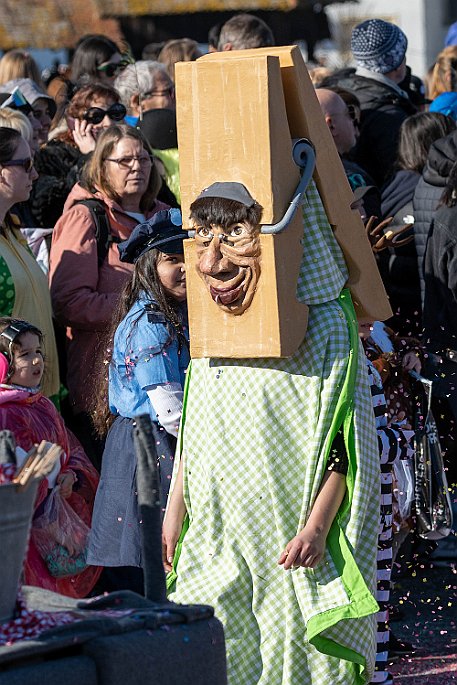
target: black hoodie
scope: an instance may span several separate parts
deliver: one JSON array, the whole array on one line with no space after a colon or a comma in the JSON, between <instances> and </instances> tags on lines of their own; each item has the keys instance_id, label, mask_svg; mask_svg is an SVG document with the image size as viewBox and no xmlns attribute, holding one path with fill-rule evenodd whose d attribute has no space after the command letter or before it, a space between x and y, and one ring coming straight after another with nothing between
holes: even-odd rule
<instances>
[{"instance_id":1,"label":"black hoodie","mask_svg":"<svg viewBox=\"0 0 457 685\"><path fill-rule=\"evenodd\" d=\"M413 212L415 220L414 231L418 262L419 273L421 285L422 303L424 296L424 287L423 264L427 238L432 220L437 209L449 175L453 165L457 160L457 130L432 144L422 176L416 187L413 200Z\"/></svg>"}]
</instances>

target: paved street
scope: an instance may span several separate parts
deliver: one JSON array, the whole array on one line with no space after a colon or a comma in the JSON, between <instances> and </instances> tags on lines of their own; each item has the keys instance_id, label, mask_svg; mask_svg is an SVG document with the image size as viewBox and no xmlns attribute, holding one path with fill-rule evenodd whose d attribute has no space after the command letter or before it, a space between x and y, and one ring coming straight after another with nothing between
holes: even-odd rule
<instances>
[{"instance_id":1,"label":"paved street","mask_svg":"<svg viewBox=\"0 0 457 685\"><path fill-rule=\"evenodd\" d=\"M427 564L421 565L412 577L405 577L398 581L393 596L393 603L400 607L405 617L392 623L392 627L397 637L405 639L420 647L413 656L398 661L389 669L394 675L394 683L401 685L446 685L457 682L457 562L447 567L439 567Z\"/></svg>"}]
</instances>

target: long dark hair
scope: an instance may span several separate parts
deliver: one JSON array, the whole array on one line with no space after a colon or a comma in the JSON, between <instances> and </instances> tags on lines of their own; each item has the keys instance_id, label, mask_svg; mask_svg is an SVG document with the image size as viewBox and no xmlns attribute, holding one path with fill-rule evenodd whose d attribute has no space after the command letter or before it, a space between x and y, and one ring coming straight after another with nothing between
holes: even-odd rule
<instances>
[{"instance_id":1,"label":"long dark hair","mask_svg":"<svg viewBox=\"0 0 457 685\"><path fill-rule=\"evenodd\" d=\"M106 36L99 34L93 34L83 37L79 42L73 56L71 67L71 81L80 85L85 85L91 81L99 79L100 75L97 68L111 59L114 54L121 52L117 45Z\"/></svg>"},{"instance_id":2,"label":"long dark hair","mask_svg":"<svg viewBox=\"0 0 457 685\"><path fill-rule=\"evenodd\" d=\"M151 249L139 258L135 265L131 279L126 283L120 295L115 313L112 318L110 326L101 341L97 355L99 364L95 364L98 372L95 382L91 411L93 423L97 433L101 436L105 436L115 417L110 413L108 400L109 369L112 359L114 335L119 325L142 294L150 295L155 302L159 310L166 316L171 336L182 334L182 318L181 309L177 301L167 295L156 270L162 254L159 250ZM132 323L132 329L138 323L136 319Z\"/></svg>"},{"instance_id":3,"label":"long dark hair","mask_svg":"<svg viewBox=\"0 0 457 685\"><path fill-rule=\"evenodd\" d=\"M402 122L399 133L398 155L396 165L397 169L404 170L409 170L421 173L425 165L430 147L432 143L454 131L456 127L454 120L444 114L436 112L419 112L409 117Z\"/></svg>"},{"instance_id":4,"label":"long dark hair","mask_svg":"<svg viewBox=\"0 0 457 685\"><path fill-rule=\"evenodd\" d=\"M2 126L0 129L0 166L5 162L12 160L22 137L20 132L14 129ZM0 232L4 233L5 227L9 227L11 223L11 217L8 210L4 218L3 225L0 221Z\"/></svg>"}]
</instances>

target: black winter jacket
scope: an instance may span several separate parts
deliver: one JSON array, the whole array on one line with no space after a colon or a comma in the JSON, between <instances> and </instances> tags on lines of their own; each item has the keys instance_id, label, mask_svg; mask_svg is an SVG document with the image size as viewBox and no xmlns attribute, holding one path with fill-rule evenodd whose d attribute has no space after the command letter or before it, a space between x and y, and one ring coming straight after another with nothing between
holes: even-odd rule
<instances>
[{"instance_id":1,"label":"black winter jacket","mask_svg":"<svg viewBox=\"0 0 457 685\"><path fill-rule=\"evenodd\" d=\"M406 335L418 335L422 329L420 316L421 308L420 288L415 243L413 241L404 246L395 248L390 248L379 255L379 264L381 273L394 313L400 312L396 320L389 323L399 333ZM393 221L389 228L399 228L409 221L406 217L413 214L412 202L415 188L421 175L413 171L399 170L382 191L382 218L393 217ZM402 237L413 235L413 228Z\"/></svg>"},{"instance_id":2,"label":"black winter jacket","mask_svg":"<svg viewBox=\"0 0 457 685\"><path fill-rule=\"evenodd\" d=\"M424 312L424 324L427 348L432 352L439 353L447 349L457 350L457 205L451 208L444 206L437 211L431 226L426 246L424 265L425 289Z\"/></svg>"},{"instance_id":3,"label":"black winter jacket","mask_svg":"<svg viewBox=\"0 0 457 685\"><path fill-rule=\"evenodd\" d=\"M359 100L361 108L361 119L360 136L354 152L354 160L371 175L380 187L392 173L397 154L398 135L400 126L405 119L416 112L416 108L407 97L403 97L387 85L373 79L357 75L354 69L346 69L334 74L323 81L322 86L327 87L337 86L353 92Z\"/></svg>"},{"instance_id":4,"label":"black winter jacket","mask_svg":"<svg viewBox=\"0 0 457 685\"><path fill-rule=\"evenodd\" d=\"M37 226L46 227L53 227L62 214L65 202L72 188L80 179L82 168L90 155L83 155L77 147L57 139L50 141L36 153L35 164L39 176L33 187L30 200L33 215Z\"/></svg>"},{"instance_id":5,"label":"black winter jacket","mask_svg":"<svg viewBox=\"0 0 457 685\"><path fill-rule=\"evenodd\" d=\"M422 303L424 296L424 287L423 264L426 243L431 223L437 209L450 172L454 163L457 159L457 130L433 143L429 151L428 158L421 178L416 187L413 200L413 213L415 220L414 231L422 298Z\"/></svg>"}]
</instances>

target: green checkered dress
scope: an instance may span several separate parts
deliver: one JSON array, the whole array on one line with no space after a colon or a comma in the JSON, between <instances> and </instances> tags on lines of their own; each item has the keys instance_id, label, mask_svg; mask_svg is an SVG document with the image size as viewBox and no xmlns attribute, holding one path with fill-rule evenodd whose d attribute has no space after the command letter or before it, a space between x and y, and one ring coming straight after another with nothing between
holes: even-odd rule
<instances>
[{"instance_id":1,"label":"green checkered dress","mask_svg":"<svg viewBox=\"0 0 457 685\"><path fill-rule=\"evenodd\" d=\"M192 361L182 426L185 500L190 524L183 541L173 602L212 604L225 627L230 685L303 685L314 684L343 685L360 684L370 681L375 655L375 586L377 531L379 516L379 460L375 427L364 358L358 342L355 317L347 290L339 295L346 278L344 262L326 220L317 191L311 187L304 205L304 258L297 291L299 299L311 305L307 335L296 354L288 359L198 359ZM287 572L276 563L287 542L303 528L320 485L333 438L342 423L349 457L348 494L329 533L325 558L316 569L298 568Z\"/></svg>"}]
</instances>

